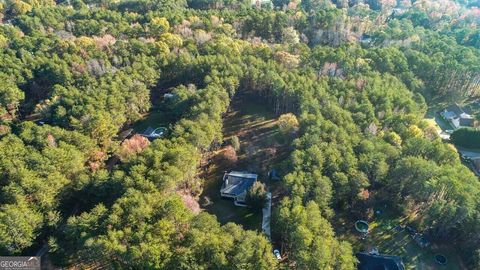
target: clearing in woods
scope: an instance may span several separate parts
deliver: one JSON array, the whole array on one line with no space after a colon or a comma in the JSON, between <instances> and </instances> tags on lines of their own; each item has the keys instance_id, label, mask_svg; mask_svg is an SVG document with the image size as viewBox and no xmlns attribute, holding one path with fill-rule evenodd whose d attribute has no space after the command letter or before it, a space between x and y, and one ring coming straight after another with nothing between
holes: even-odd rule
<instances>
[{"instance_id":1,"label":"clearing in woods","mask_svg":"<svg viewBox=\"0 0 480 270\"><path fill-rule=\"evenodd\" d=\"M210 213L215 215L221 223L233 222L243 225L245 229L261 230L262 213L255 213L249 208L235 206L232 200L220 198L220 190L223 174L227 171L235 170L252 172L259 175L259 180L267 184L269 191L272 192L273 204L277 200L281 190L280 183L268 182L268 172L273 168L278 169L282 168L281 163L288 159L290 139L286 138L279 132L277 124L278 117L270 111L265 103L261 103L245 96L238 96L233 99L230 109L224 117L223 129L224 145L221 149L208 153L203 160L201 177L205 180L203 193L200 198L201 207ZM240 148L236 153L236 162L225 158L225 149L229 147L233 136L238 136L240 143Z\"/></svg>"}]
</instances>

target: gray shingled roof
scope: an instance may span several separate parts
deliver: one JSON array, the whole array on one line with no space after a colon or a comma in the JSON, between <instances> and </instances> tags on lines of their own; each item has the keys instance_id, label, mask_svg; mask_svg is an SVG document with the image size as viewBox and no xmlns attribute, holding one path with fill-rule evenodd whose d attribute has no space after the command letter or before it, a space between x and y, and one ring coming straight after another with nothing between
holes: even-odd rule
<instances>
[{"instance_id":1,"label":"gray shingled roof","mask_svg":"<svg viewBox=\"0 0 480 270\"><path fill-rule=\"evenodd\" d=\"M224 180L221 189L221 193L227 193L232 195L237 196L248 190L253 184L257 179L257 175L243 172L237 172L233 171L224 175Z\"/></svg>"},{"instance_id":2,"label":"gray shingled roof","mask_svg":"<svg viewBox=\"0 0 480 270\"><path fill-rule=\"evenodd\" d=\"M464 113L465 113L463 109L459 106L457 105L459 104L453 104L449 106L444 110L455 113L458 117L459 116Z\"/></svg>"},{"instance_id":3,"label":"gray shingled roof","mask_svg":"<svg viewBox=\"0 0 480 270\"><path fill-rule=\"evenodd\" d=\"M473 126L474 124L474 119L472 117L466 118L468 117L463 117L461 118L460 119L460 123L459 121L460 126L464 126L466 127Z\"/></svg>"},{"instance_id":4,"label":"gray shingled roof","mask_svg":"<svg viewBox=\"0 0 480 270\"><path fill-rule=\"evenodd\" d=\"M363 253L357 253L356 256L359 261L358 269L361 270L405 270L404 265L400 257L396 256L386 255L378 255L366 253L362 252Z\"/></svg>"}]
</instances>

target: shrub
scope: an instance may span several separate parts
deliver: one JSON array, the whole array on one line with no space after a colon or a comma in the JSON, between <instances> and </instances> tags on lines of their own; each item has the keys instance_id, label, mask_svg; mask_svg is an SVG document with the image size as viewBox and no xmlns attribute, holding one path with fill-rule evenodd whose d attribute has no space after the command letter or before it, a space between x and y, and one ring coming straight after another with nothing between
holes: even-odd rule
<instances>
[{"instance_id":1,"label":"shrub","mask_svg":"<svg viewBox=\"0 0 480 270\"><path fill-rule=\"evenodd\" d=\"M281 131L285 134L290 134L295 132L298 131L299 123L295 115L291 113L287 113L280 116L278 122L279 127Z\"/></svg>"},{"instance_id":2,"label":"shrub","mask_svg":"<svg viewBox=\"0 0 480 270\"><path fill-rule=\"evenodd\" d=\"M247 193L246 200L247 205L249 206L256 211L261 211L267 201L267 193L266 189L265 184L262 183L258 181L256 181L248 191Z\"/></svg>"},{"instance_id":3,"label":"shrub","mask_svg":"<svg viewBox=\"0 0 480 270\"><path fill-rule=\"evenodd\" d=\"M422 137L423 135L423 131L416 125L410 125L407 130L407 136L408 138L415 137Z\"/></svg>"},{"instance_id":4,"label":"shrub","mask_svg":"<svg viewBox=\"0 0 480 270\"><path fill-rule=\"evenodd\" d=\"M229 145L227 146L226 146L222 152L222 158L225 165L230 166L234 165L238 160L238 158L235 150L233 146Z\"/></svg>"},{"instance_id":5,"label":"shrub","mask_svg":"<svg viewBox=\"0 0 480 270\"><path fill-rule=\"evenodd\" d=\"M117 152L117 156L121 159L119 160L125 161L127 160L134 155L135 155L143 151L143 149L144 149L150 145L150 142L144 137L140 135L136 134L132 138L124 140L121 145L120 149Z\"/></svg>"},{"instance_id":6,"label":"shrub","mask_svg":"<svg viewBox=\"0 0 480 270\"><path fill-rule=\"evenodd\" d=\"M456 145L469 148L480 148L480 131L476 129L472 128L462 128L457 130L456 130L452 133L450 138L452 142Z\"/></svg>"},{"instance_id":7,"label":"shrub","mask_svg":"<svg viewBox=\"0 0 480 270\"><path fill-rule=\"evenodd\" d=\"M401 146L402 142L402 138L396 133L392 131L385 134L384 139L389 143L395 146Z\"/></svg>"}]
</instances>

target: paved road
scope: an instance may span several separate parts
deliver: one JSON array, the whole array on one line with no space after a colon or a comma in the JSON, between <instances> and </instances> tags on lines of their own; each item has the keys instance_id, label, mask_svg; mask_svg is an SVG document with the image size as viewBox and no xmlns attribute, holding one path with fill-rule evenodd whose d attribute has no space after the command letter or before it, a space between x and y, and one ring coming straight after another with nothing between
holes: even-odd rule
<instances>
[{"instance_id":1,"label":"paved road","mask_svg":"<svg viewBox=\"0 0 480 270\"><path fill-rule=\"evenodd\" d=\"M35 256L40 256L40 257L45 255L48 252L49 248L47 244L44 244L41 249L38 250Z\"/></svg>"},{"instance_id":2,"label":"paved road","mask_svg":"<svg viewBox=\"0 0 480 270\"><path fill-rule=\"evenodd\" d=\"M458 152L459 152L464 156L470 158L480 158L480 152L478 152L466 149L459 147L457 147Z\"/></svg>"},{"instance_id":3,"label":"paved road","mask_svg":"<svg viewBox=\"0 0 480 270\"><path fill-rule=\"evenodd\" d=\"M458 152L461 153L462 156L467 157L471 159L476 159L480 158L480 152L473 151L466 149L462 149L464 148L457 147ZM469 161L467 161L468 165L467 166L478 176L480 176L480 172L476 170L475 165L474 167L473 162Z\"/></svg>"}]
</instances>

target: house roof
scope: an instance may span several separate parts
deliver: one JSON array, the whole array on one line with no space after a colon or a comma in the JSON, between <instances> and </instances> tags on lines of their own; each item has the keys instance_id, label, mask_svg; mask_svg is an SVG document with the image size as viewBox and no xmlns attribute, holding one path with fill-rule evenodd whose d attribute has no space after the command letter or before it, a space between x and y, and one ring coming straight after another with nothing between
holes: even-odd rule
<instances>
[{"instance_id":1,"label":"house roof","mask_svg":"<svg viewBox=\"0 0 480 270\"><path fill-rule=\"evenodd\" d=\"M459 125L462 126L466 127L473 126L474 126L474 121L473 117L469 116L470 117L462 117L464 116L460 117L460 120Z\"/></svg>"},{"instance_id":2,"label":"house roof","mask_svg":"<svg viewBox=\"0 0 480 270\"><path fill-rule=\"evenodd\" d=\"M400 257L396 256L388 255L378 255L366 253L362 252L363 253L357 253L356 256L359 261L358 269L361 270L406 270Z\"/></svg>"},{"instance_id":3,"label":"house roof","mask_svg":"<svg viewBox=\"0 0 480 270\"><path fill-rule=\"evenodd\" d=\"M465 119L469 119L473 118L473 117L457 104L453 104L444 109L446 110L444 111L455 114L456 117Z\"/></svg>"},{"instance_id":4,"label":"house roof","mask_svg":"<svg viewBox=\"0 0 480 270\"><path fill-rule=\"evenodd\" d=\"M462 119L473 119L473 117L469 114L465 112L464 112L458 116Z\"/></svg>"},{"instance_id":5,"label":"house roof","mask_svg":"<svg viewBox=\"0 0 480 270\"><path fill-rule=\"evenodd\" d=\"M445 109L445 110L449 112L451 112L457 115L458 116L459 116L465 113L463 109L457 104L453 104L449 106Z\"/></svg>"},{"instance_id":6,"label":"house roof","mask_svg":"<svg viewBox=\"0 0 480 270\"><path fill-rule=\"evenodd\" d=\"M224 180L221 189L221 193L226 193L237 196L243 193L249 189L257 179L257 175L249 173L233 171L224 175Z\"/></svg>"}]
</instances>

